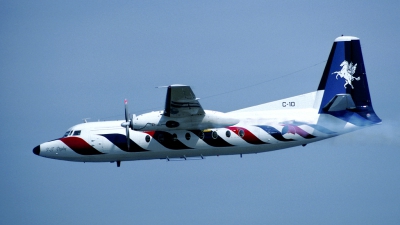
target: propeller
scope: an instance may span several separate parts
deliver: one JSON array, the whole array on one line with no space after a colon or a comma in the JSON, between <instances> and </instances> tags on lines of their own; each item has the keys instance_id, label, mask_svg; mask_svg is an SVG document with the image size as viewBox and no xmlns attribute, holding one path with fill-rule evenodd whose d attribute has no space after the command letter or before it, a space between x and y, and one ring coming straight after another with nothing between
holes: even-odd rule
<instances>
[{"instance_id":1,"label":"propeller","mask_svg":"<svg viewBox=\"0 0 400 225\"><path fill-rule=\"evenodd\" d=\"M121 125L123 128L124 126L126 130L127 146L129 151L130 147L130 140L129 129L132 129L133 131L133 121L136 117L135 113L134 115L133 113L131 120L129 117L128 107L128 103L127 99L124 100L125 108L125 122L121 123Z\"/></svg>"}]
</instances>

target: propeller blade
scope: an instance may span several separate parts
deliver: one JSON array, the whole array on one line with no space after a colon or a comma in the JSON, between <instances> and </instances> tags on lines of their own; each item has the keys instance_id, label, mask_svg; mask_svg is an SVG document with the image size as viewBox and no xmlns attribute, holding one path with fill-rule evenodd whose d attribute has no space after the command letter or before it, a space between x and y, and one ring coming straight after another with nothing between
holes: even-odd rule
<instances>
[{"instance_id":1,"label":"propeller blade","mask_svg":"<svg viewBox=\"0 0 400 225\"><path fill-rule=\"evenodd\" d=\"M127 107L128 102L126 98L124 101L125 107L125 119L127 123L129 120L128 105Z\"/></svg>"},{"instance_id":2,"label":"propeller blade","mask_svg":"<svg viewBox=\"0 0 400 225\"><path fill-rule=\"evenodd\" d=\"M128 102L126 98L124 101L125 107L125 120L126 122L121 123L121 126L126 128L126 135L127 147L129 151L130 149L130 136L129 131L130 127L132 130L133 125L132 120L129 120L128 105L127 107Z\"/></svg>"},{"instance_id":3,"label":"propeller blade","mask_svg":"<svg viewBox=\"0 0 400 225\"><path fill-rule=\"evenodd\" d=\"M126 137L127 142L128 152L130 149L130 141L129 128L130 127L126 126L126 135L127 139Z\"/></svg>"}]
</instances>

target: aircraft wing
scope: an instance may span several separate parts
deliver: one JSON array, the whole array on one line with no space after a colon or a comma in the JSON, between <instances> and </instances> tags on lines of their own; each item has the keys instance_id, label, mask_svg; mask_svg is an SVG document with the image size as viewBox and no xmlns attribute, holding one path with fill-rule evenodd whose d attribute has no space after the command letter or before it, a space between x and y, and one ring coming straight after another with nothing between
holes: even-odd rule
<instances>
[{"instance_id":1,"label":"aircraft wing","mask_svg":"<svg viewBox=\"0 0 400 225\"><path fill-rule=\"evenodd\" d=\"M164 112L164 116L166 116L174 118L191 116L198 115L204 115L205 113L197 98L195 96L190 86L184 85L175 84L168 87Z\"/></svg>"}]
</instances>

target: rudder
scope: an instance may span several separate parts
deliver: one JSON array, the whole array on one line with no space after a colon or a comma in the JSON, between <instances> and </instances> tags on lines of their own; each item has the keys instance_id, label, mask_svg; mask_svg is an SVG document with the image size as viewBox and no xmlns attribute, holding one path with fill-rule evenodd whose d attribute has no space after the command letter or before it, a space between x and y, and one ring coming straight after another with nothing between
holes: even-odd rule
<instances>
[{"instance_id":1,"label":"rudder","mask_svg":"<svg viewBox=\"0 0 400 225\"><path fill-rule=\"evenodd\" d=\"M381 120L375 113L373 109L369 90L359 38L350 36L342 36L335 39L317 91L324 91L319 111L320 114L329 114L361 126L381 122Z\"/></svg>"}]
</instances>

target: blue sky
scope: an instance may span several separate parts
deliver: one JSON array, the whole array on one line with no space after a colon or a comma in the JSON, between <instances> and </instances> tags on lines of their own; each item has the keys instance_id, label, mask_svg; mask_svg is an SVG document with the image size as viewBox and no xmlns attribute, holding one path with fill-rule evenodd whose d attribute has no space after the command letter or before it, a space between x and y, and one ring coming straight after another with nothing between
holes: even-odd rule
<instances>
[{"instance_id":1,"label":"blue sky","mask_svg":"<svg viewBox=\"0 0 400 225\"><path fill-rule=\"evenodd\" d=\"M0 98L1 112L0 148L2 152L0 159L0 224L7 224L267 224L400 224L400 159L398 86L400 82L397 68L400 57L399 2L384 4L380 1L275 1L167 1L140 2L136 1L0 1ZM74 163L47 159L35 156L31 149L41 143L61 136L66 129L90 117L91 121L123 119L124 113L123 99L128 97L130 111L137 114L164 107L165 90L153 87L177 83L191 85L204 108L225 112L316 90L317 86L334 39L342 34L360 37L374 109L383 121L381 125L310 145L261 154L240 156L209 157L204 160L181 162L149 161L123 162L121 167L108 163Z\"/></svg>"}]
</instances>

